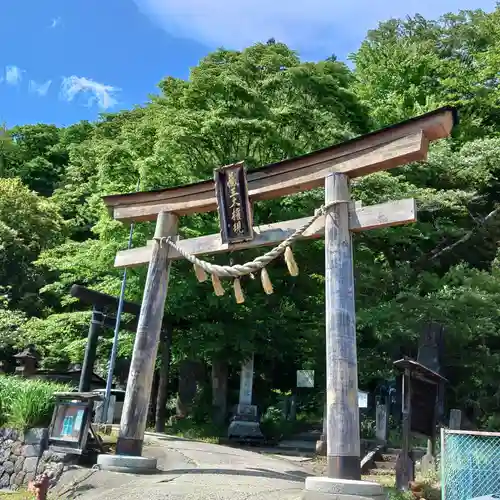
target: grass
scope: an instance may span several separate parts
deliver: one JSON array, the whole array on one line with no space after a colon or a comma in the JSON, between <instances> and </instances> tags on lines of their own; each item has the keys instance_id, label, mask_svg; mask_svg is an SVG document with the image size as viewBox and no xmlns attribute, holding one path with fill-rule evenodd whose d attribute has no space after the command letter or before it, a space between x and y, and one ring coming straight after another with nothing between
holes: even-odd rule
<instances>
[{"instance_id":1,"label":"grass","mask_svg":"<svg viewBox=\"0 0 500 500\"><path fill-rule=\"evenodd\" d=\"M64 385L42 380L34 379L25 379L15 376L0 375L0 425L13 428L21 431L31 427L46 426L50 423L55 403L54 392L67 391L68 387Z\"/></svg>"},{"instance_id":2,"label":"grass","mask_svg":"<svg viewBox=\"0 0 500 500\"><path fill-rule=\"evenodd\" d=\"M118 430L105 431L99 428L99 426L95 426L94 429L102 441L103 448L105 453L115 454L116 450L116 446L118 439L118 434L119 436Z\"/></svg>"},{"instance_id":3,"label":"grass","mask_svg":"<svg viewBox=\"0 0 500 500\"><path fill-rule=\"evenodd\" d=\"M219 438L227 433L227 428L221 428L209 423L196 423L187 417L186 419L176 421L174 425L168 426L165 429L165 434L176 436L183 438L215 444L219 444ZM148 431L155 432L154 429L147 429Z\"/></svg>"},{"instance_id":4,"label":"grass","mask_svg":"<svg viewBox=\"0 0 500 500\"><path fill-rule=\"evenodd\" d=\"M388 500L412 500L415 498L411 492L400 492L395 487L395 474L383 474L381 475L363 475L361 480L375 482L384 487L388 495ZM426 500L441 500L441 489L439 481L436 474L428 477L424 477L417 473L416 482L422 486L423 498ZM316 457L311 464L315 475L324 475L326 468L326 457Z\"/></svg>"},{"instance_id":5,"label":"grass","mask_svg":"<svg viewBox=\"0 0 500 500\"><path fill-rule=\"evenodd\" d=\"M34 497L35 498L33 494L26 491L20 490L19 491L15 491L11 493L0 493L0 500L34 500Z\"/></svg>"},{"instance_id":6,"label":"grass","mask_svg":"<svg viewBox=\"0 0 500 500\"><path fill-rule=\"evenodd\" d=\"M35 500L35 494L31 493L26 490L19 490L6 493L0 493L0 500ZM58 500L52 496L49 491L47 499L50 500Z\"/></svg>"}]
</instances>

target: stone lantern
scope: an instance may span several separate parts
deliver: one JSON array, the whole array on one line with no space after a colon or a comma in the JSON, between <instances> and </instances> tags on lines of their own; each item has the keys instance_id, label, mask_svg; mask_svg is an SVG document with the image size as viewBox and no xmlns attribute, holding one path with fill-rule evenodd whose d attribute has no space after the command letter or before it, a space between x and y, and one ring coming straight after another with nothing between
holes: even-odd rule
<instances>
[{"instance_id":1,"label":"stone lantern","mask_svg":"<svg viewBox=\"0 0 500 500\"><path fill-rule=\"evenodd\" d=\"M25 377L29 377L35 374L37 370L38 356L36 351L33 346L30 345L23 351L13 356L16 360L17 364L16 369L16 374Z\"/></svg>"}]
</instances>

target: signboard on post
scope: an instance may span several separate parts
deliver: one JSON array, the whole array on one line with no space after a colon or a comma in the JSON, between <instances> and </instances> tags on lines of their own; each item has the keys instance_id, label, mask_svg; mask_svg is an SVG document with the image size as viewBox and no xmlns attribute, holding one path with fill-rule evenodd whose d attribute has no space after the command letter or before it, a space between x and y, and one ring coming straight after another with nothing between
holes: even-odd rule
<instances>
[{"instance_id":1,"label":"signboard on post","mask_svg":"<svg viewBox=\"0 0 500 500\"><path fill-rule=\"evenodd\" d=\"M49 445L56 451L80 455L84 453L87 445L88 433L92 432L91 427L91 420L95 401L101 399L101 396L93 393L54 393L56 402L49 431Z\"/></svg>"},{"instance_id":2,"label":"signboard on post","mask_svg":"<svg viewBox=\"0 0 500 500\"><path fill-rule=\"evenodd\" d=\"M363 391L358 390L358 406L360 409L364 409L368 408L368 393Z\"/></svg>"},{"instance_id":3,"label":"signboard on post","mask_svg":"<svg viewBox=\"0 0 500 500\"><path fill-rule=\"evenodd\" d=\"M237 243L253 239L253 223L244 162L240 162L217 169L214 173L214 178L221 231L221 239L223 244Z\"/></svg>"},{"instance_id":4,"label":"signboard on post","mask_svg":"<svg viewBox=\"0 0 500 500\"><path fill-rule=\"evenodd\" d=\"M308 388L314 388L314 370L297 370L297 388L303 387Z\"/></svg>"}]
</instances>

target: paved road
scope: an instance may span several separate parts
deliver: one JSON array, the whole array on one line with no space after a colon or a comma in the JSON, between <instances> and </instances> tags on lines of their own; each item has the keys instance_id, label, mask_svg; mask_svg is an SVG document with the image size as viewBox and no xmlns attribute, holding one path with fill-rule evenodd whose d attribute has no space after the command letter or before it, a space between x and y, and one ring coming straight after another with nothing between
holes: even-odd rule
<instances>
[{"instance_id":1,"label":"paved road","mask_svg":"<svg viewBox=\"0 0 500 500\"><path fill-rule=\"evenodd\" d=\"M97 470L92 472L80 469L69 471L58 486L55 492L57 498L67 498L85 500L154 500L158 499L185 500L249 500L253 499L266 500L301 500L305 477L311 475L301 464L285 459L271 457L244 450L166 436L160 437L148 436L146 440L145 455L157 458L160 471L153 475L134 475Z\"/></svg>"}]
</instances>

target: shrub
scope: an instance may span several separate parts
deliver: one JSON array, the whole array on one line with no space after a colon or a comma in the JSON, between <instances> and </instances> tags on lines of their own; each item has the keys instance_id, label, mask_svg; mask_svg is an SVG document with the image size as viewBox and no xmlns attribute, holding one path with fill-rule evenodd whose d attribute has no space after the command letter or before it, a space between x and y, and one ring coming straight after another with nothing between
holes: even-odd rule
<instances>
[{"instance_id":1,"label":"shrub","mask_svg":"<svg viewBox=\"0 0 500 500\"><path fill-rule=\"evenodd\" d=\"M361 438L366 439L372 439L376 437L376 422L374 419L367 416L362 416L360 420L360 430Z\"/></svg>"},{"instance_id":2,"label":"shrub","mask_svg":"<svg viewBox=\"0 0 500 500\"><path fill-rule=\"evenodd\" d=\"M274 441L290 437L295 431L298 425L298 422L287 420L282 409L274 406L268 407L261 420L260 427L266 439Z\"/></svg>"},{"instance_id":3,"label":"shrub","mask_svg":"<svg viewBox=\"0 0 500 500\"><path fill-rule=\"evenodd\" d=\"M69 390L67 386L53 382L35 379L24 379L19 377L0 375L0 424L20 430L24 430L31 427L42 426L49 426L55 403L54 393Z\"/></svg>"},{"instance_id":4,"label":"shrub","mask_svg":"<svg viewBox=\"0 0 500 500\"><path fill-rule=\"evenodd\" d=\"M227 426L219 427L212 423L208 422L203 423L197 422L192 417L188 417L181 420L174 420L168 431L170 433L188 439L213 443L219 443L219 437L224 436L227 432Z\"/></svg>"}]
</instances>

